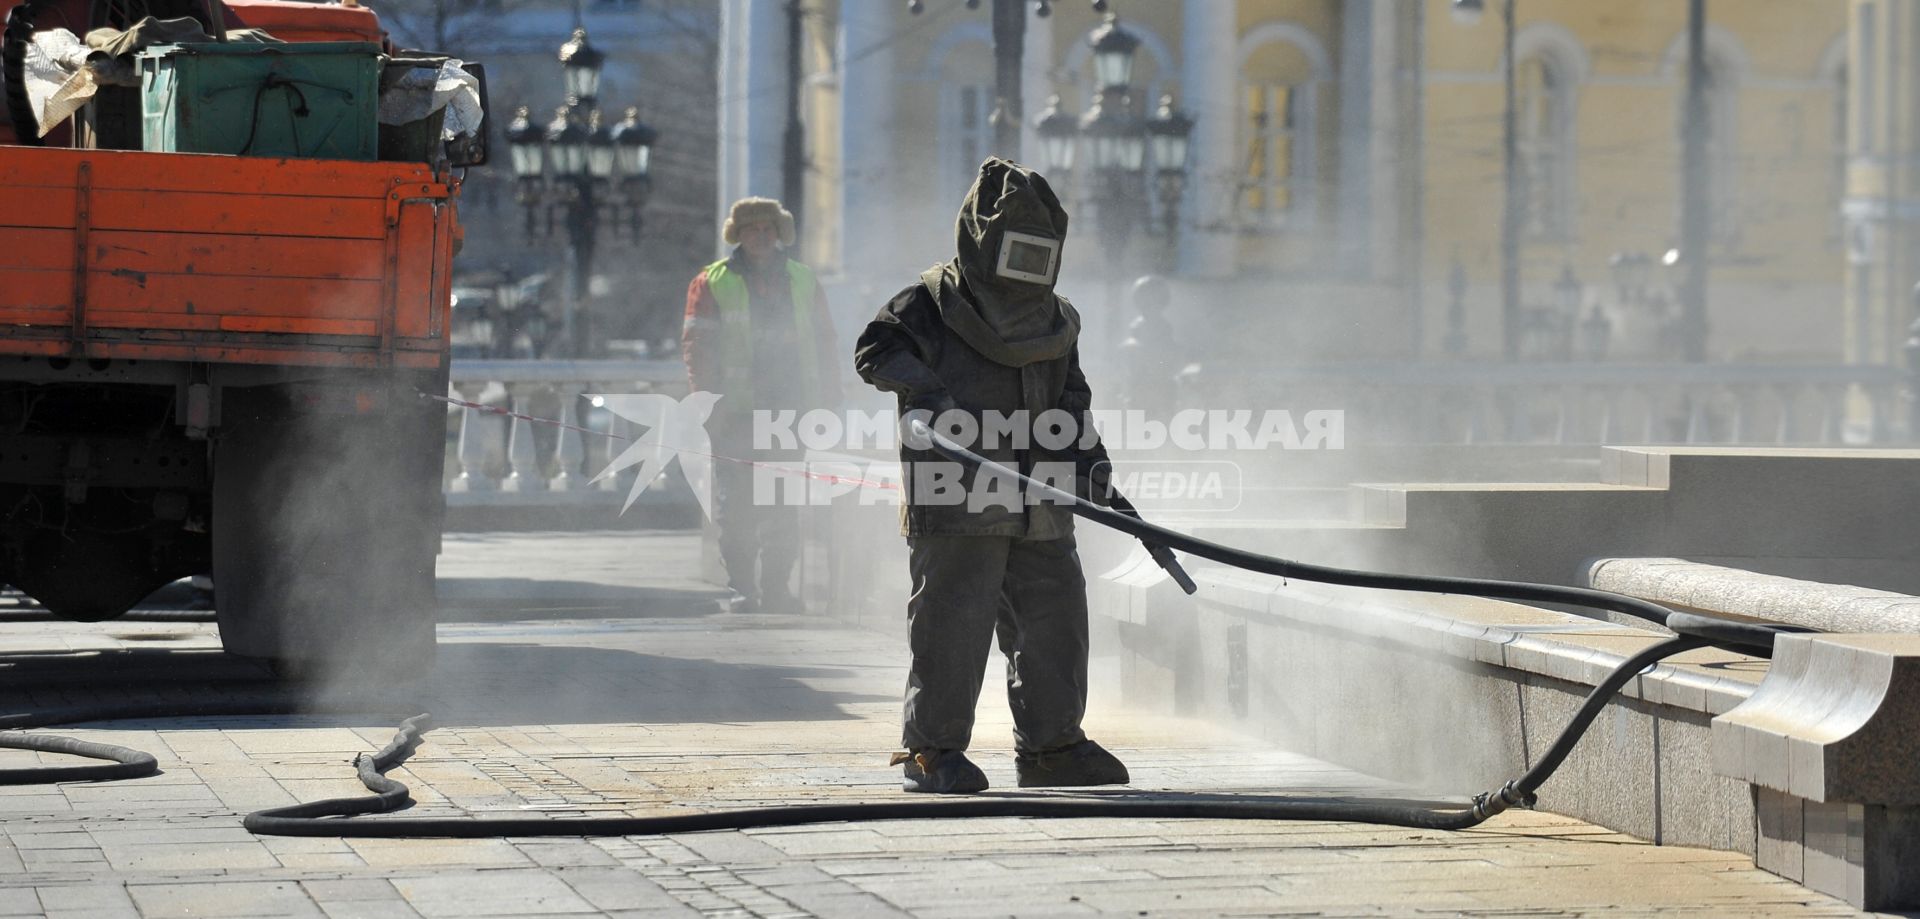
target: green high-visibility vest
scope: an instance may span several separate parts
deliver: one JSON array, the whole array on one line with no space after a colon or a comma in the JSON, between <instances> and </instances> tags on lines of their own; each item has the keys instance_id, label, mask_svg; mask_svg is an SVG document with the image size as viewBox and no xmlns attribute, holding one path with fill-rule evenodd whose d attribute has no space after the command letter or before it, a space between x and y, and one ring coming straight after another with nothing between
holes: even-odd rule
<instances>
[{"instance_id":1,"label":"green high-visibility vest","mask_svg":"<svg viewBox=\"0 0 1920 919\"><path fill-rule=\"evenodd\" d=\"M728 259L707 266L705 275L718 309L720 325L720 381L726 407L738 411L752 408L754 360L748 285L744 277L730 268ZM800 365L805 378L799 385L809 390L818 378L817 353L815 346L815 275L804 264L788 259L786 263Z\"/></svg>"}]
</instances>

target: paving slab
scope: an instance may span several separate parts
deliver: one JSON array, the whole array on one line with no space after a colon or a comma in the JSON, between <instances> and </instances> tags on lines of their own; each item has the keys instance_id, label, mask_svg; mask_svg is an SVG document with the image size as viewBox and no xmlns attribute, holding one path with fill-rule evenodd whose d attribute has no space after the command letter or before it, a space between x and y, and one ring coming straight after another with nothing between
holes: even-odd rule
<instances>
[{"instance_id":1,"label":"paving slab","mask_svg":"<svg viewBox=\"0 0 1920 919\"><path fill-rule=\"evenodd\" d=\"M1329 822L999 819L940 824L902 821L650 837L450 840L255 838L239 825L248 809L358 792L350 759L385 744L400 716L431 709L437 726L395 778L412 786L417 805L404 814L371 818L638 815L751 805L902 800L898 773L884 764L896 744L906 651L894 637L848 627L835 618L710 614L712 588L687 581L697 547L689 533L451 535L442 564L460 603L487 613L443 622L437 669L415 685L373 693L362 687L308 687L318 715L97 722L63 733L148 749L164 775L127 782L0 788L0 916L556 916L1407 915L1665 915L1856 916L1848 906L1756 869L1744 855L1656 846L1549 812L1511 812L1478 829L1454 834ZM10 711L122 698L196 699L253 693L248 669L213 654L218 638L206 624L143 625L135 639L125 624L9 623L0 628L0 707ZM1136 712L1095 696L1088 731L1128 761L1139 789L1156 792L1455 801L1482 789L1414 789L1393 785L1202 723ZM1010 723L996 664L981 702L975 754L997 790L1014 786ZM594 598L593 610L559 601ZM41 762L8 753L0 763Z\"/></svg>"}]
</instances>

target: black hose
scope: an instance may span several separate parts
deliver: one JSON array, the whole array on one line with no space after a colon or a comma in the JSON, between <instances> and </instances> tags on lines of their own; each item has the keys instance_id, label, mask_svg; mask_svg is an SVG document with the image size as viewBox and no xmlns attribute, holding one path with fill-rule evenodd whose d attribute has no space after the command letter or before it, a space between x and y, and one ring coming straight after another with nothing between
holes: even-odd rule
<instances>
[{"instance_id":1,"label":"black hose","mask_svg":"<svg viewBox=\"0 0 1920 919\"><path fill-rule=\"evenodd\" d=\"M72 755L106 761L102 764L36 766L0 769L0 786L43 784L71 781L99 781L138 778L160 773L153 755L121 746L49 735L19 733L25 729L110 720L219 716L285 715L315 712L310 704L304 704L281 691L252 697L191 701L170 700L66 707L0 716L0 748Z\"/></svg>"},{"instance_id":2,"label":"black hose","mask_svg":"<svg viewBox=\"0 0 1920 919\"><path fill-rule=\"evenodd\" d=\"M42 766L0 769L0 785L43 784L70 781L101 781L144 777L159 773L156 759L151 754L115 745L85 741L59 736L9 733L0 733L0 748L63 754L108 761L97 765Z\"/></svg>"},{"instance_id":3,"label":"black hose","mask_svg":"<svg viewBox=\"0 0 1920 919\"><path fill-rule=\"evenodd\" d=\"M1743 653L1770 656L1774 636L1784 631L1807 631L1795 626L1739 622L1676 612L1644 599L1595 589L1491 579L1408 575L1328 567L1263 555L1225 546L1155 525L1106 508L976 454L947 439L916 418L910 422L914 435L926 440L937 452L991 475L999 476L1026 489L1022 494L1038 494L1069 509L1072 513L1148 542L1241 569L1292 579L1344 586L1465 595L1513 601L1555 603L1618 612L1664 626L1680 634L1697 634L1716 646L1730 646ZM1710 635L1696 631L1711 626Z\"/></svg>"},{"instance_id":4,"label":"black hose","mask_svg":"<svg viewBox=\"0 0 1920 919\"><path fill-rule=\"evenodd\" d=\"M662 816L566 819L503 818L499 819L429 818L345 822L326 818L395 811L412 803L406 786L382 774L402 762L419 743L430 716L422 714L406 720L384 750L355 759L358 776L373 796L331 799L259 811L245 817L245 828L260 835L350 838L446 838L630 836L873 820L978 818L982 817L1285 820L1353 822L1439 830L1468 829L1511 807L1532 807L1535 791L1552 775L1616 691L1660 658L1705 645L1703 640L1682 636L1661 642L1631 657L1594 688L1560 737L1525 775L1457 810L1358 802L1240 797L1236 800L1143 798L1108 794L1077 798L1025 795L1003 795L872 803L803 805L719 810Z\"/></svg>"},{"instance_id":5,"label":"black hose","mask_svg":"<svg viewBox=\"0 0 1920 919\"><path fill-rule=\"evenodd\" d=\"M1615 669L1589 693L1582 705L1554 743L1528 771L1509 786L1525 798L1530 807L1533 793L1552 775L1571 752L1577 742L1614 694L1656 662L1672 655L1708 645L1707 639L1684 635L1651 646L1630 657Z\"/></svg>"}]
</instances>

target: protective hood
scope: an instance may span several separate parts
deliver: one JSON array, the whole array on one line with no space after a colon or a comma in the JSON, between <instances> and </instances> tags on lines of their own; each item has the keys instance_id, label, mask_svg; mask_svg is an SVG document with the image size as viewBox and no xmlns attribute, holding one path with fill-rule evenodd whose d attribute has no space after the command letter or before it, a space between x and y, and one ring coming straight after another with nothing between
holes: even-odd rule
<instances>
[{"instance_id":1,"label":"protective hood","mask_svg":"<svg viewBox=\"0 0 1920 919\"><path fill-rule=\"evenodd\" d=\"M998 364L1015 367L1066 356L1077 340L1081 320L1071 306L1053 293L1069 218L1041 174L998 157L985 161L957 216L957 258L923 273L923 282L938 303L944 323L970 346Z\"/></svg>"}]
</instances>

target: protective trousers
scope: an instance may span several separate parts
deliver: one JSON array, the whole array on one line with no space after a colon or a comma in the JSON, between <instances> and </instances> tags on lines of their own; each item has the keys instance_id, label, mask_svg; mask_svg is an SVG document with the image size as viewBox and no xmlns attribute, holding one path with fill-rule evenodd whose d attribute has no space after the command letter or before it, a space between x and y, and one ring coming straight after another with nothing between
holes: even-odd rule
<instances>
[{"instance_id":1,"label":"protective trousers","mask_svg":"<svg viewBox=\"0 0 1920 919\"><path fill-rule=\"evenodd\" d=\"M1018 750L1036 752L1060 748L1085 740L1081 727L1087 698L1088 625L1085 583L1072 533L1061 538L1041 540L988 536L929 536L909 538L912 593L908 604L912 664L906 689L903 746L907 749L967 749L990 647L990 634L995 632L1007 662L1008 693Z\"/></svg>"},{"instance_id":2,"label":"protective trousers","mask_svg":"<svg viewBox=\"0 0 1920 919\"><path fill-rule=\"evenodd\" d=\"M799 541L799 508L778 504L779 490L767 496L764 505L755 501L754 467L738 463L714 462L715 505L713 509L721 558L731 587L748 598L780 600L792 595L790 583L798 555Z\"/></svg>"}]
</instances>

